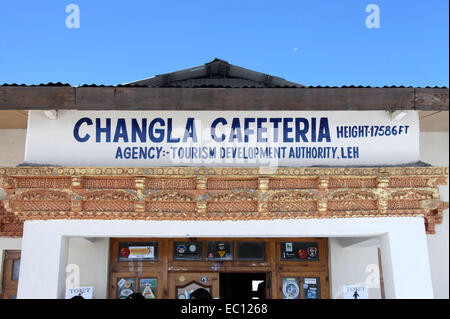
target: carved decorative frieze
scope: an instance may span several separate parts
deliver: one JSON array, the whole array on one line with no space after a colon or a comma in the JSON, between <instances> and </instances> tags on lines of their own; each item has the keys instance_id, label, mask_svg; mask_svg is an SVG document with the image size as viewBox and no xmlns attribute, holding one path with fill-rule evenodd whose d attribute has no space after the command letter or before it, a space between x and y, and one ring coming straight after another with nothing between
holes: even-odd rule
<instances>
[{"instance_id":1,"label":"carved decorative frieze","mask_svg":"<svg viewBox=\"0 0 450 319\"><path fill-rule=\"evenodd\" d=\"M160 220L228 220L319 218L339 218L423 216L428 233L435 233L435 225L442 222L443 212L449 205L440 201L439 186L445 184L448 177L448 168L444 167L313 168L288 168L268 169L246 168L162 167L136 168L101 167L76 168L66 167L20 167L16 168L0 168L0 187L5 189L7 197L0 206L0 236L21 236L23 220L44 219L109 219Z\"/></svg>"},{"instance_id":2,"label":"carved decorative frieze","mask_svg":"<svg viewBox=\"0 0 450 319\"><path fill-rule=\"evenodd\" d=\"M0 200L0 237L22 237L23 227L23 222L12 213L7 212L4 208L3 204Z\"/></svg>"},{"instance_id":3,"label":"carved decorative frieze","mask_svg":"<svg viewBox=\"0 0 450 319\"><path fill-rule=\"evenodd\" d=\"M207 185L207 189L210 190L232 190L257 189L258 187L258 180L256 179L247 180L245 179L237 180L239 179L208 179Z\"/></svg>"},{"instance_id":4,"label":"carved decorative frieze","mask_svg":"<svg viewBox=\"0 0 450 319\"><path fill-rule=\"evenodd\" d=\"M188 179L184 178L147 178L147 188L151 189L160 190L169 190L173 189L178 190L192 190L197 188L197 184L196 180L192 178Z\"/></svg>"},{"instance_id":5,"label":"carved decorative frieze","mask_svg":"<svg viewBox=\"0 0 450 319\"><path fill-rule=\"evenodd\" d=\"M329 181L328 188L332 189L343 188L376 188L377 186L377 182L376 178L330 178Z\"/></svg>"},{"instance_id":6,"label":"carved decorative frieze","mask_svg":"<svg viewBox=\"0 0 450 319\"><path fill-rule=\"evenodd\" d=\"M314 189L318 187L318 178L285 178L281 179L270 179L269 182L269 188L272 189Z\"/></svg>"},{"instance_id":7,"label":"carved decorative frieze","mask_svg":"<svg viewBox=\"0 0 450 319\"><path fill-rule=\"evenodd\" d=\"M101 179L89 177L84 177L82 181L85 189L135 189L135 180L128 178L115 178Z\"/></svg>"}]
</instances>

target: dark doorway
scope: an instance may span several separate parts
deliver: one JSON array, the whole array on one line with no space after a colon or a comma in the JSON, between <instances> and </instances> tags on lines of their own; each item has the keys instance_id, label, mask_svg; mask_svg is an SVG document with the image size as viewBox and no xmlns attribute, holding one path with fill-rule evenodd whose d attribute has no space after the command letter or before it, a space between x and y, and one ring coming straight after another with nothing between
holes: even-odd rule
<instances>
[{"instance_id":1,"label":"dark doorway","mask_svg":"<svg viewBox=\"0 0 450 319\"><path fill-rule=\"evenodd\" d=\"M267 275L266 273L220 273L220 299L266 299Z\"/></svg>"}]
</instances>

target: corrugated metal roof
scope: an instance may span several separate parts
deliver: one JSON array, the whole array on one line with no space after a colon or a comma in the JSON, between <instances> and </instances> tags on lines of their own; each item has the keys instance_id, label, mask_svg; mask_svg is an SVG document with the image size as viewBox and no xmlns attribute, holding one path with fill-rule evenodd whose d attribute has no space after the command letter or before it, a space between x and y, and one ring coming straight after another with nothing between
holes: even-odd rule
<instances>
[{"instance_id":1,"label":"corrugated metal roof","mask_svg":"<svg viewBox=\"0 0 450 319\"><path fill-rule=\"evenodd\" d=\"M436 86L417 87L407 86L385 86L381 87L348 85L340 86L308 86L286 80L282 78L254 71L230 64L226 61L217 58L208 63L191 68L163 74L141 80L126 83L117 85L89 84L80 85L79 87L140 87L147 88L152 87L197 88L297 88L316 88L320 89L325 88L420 88L449 89L444 86L440 87ZM35 85L18 84L14 83L10 84L2 84L1 86L53 87L70 86L70 84L58 82L55 83L51 82L46 84L43 83Z\"/></svg>"},{"instance_id":2,"label":"corrugated metal roof","mask_svg":"<svg viewBox=\"0 0 450 319\"><path fill-rule=\"evenodd\" d=\"M230 64L226 61L218 59L214 60L206 64L183 70L159 75L142 80L125 83L125 85L130 85L152 87L182 87L186 88L199 87L229 87L234 88L253 87L257 88L280 87L304 87L304 85L288 81L282 78L269 75L254 71Z\"/></svg>"},{"instance_id":3,"label":"corrugated metal roof","mask_svg":"<svg viewBox=\"0 0 450 319\"><path fill-rule=\"evenodd\" d=\"M228 83L225 81L220 86L212 81L209 83L205 80L190 80L193 86L189 86L189 83L185 84L172 83L174 84L170 87L181 87L185 88L194 87L214 87L221 88L219 87L228 88L265 88L265 86L249 81L244 80L239 84L238 82ZM309 86L297 87L299 88L316 89L331 88L337 89L344 88L360 88L369 89L392 88L401 88L424 89L450 89L445 86L428 86L424 87L402 86L358 86L352 85L348 86L344 85L345 86ZM7 87L73 87L69 84L57 83L53 83L32 84L30 85L26 84L8 83L0 84L0 86ZM88 84L84 84L77 87L104 87L108 88L121 87L140 87L144 88L159 87L157 86L153 86L129 84L109 85ZM274 86L274 88L293 88L290 86ZM236 84L234 86L230 84Z\"/></svg>"}]
</instances>

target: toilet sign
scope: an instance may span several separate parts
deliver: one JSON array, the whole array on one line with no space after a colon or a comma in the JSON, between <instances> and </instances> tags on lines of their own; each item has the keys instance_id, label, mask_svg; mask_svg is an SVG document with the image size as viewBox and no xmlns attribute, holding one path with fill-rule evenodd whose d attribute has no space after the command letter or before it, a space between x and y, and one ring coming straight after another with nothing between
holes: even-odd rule
<instances>
[{"instance_id":1,"label":"toilet sign","mask_svg":"<svg viewBox=\"0 0 450 319\"><path fill-rule=\"evenodd\" d=\"M368 299L368 288L365 286L345 286L344 285L343 290L344 299Z\"/></svg>"},{"instance_id":2,"label":"toilet sign","mask_svg":"<svg viewBox=\"0 0 450 319\"><path fill-rule=\"evenodd\" d=\"M93 299L94 287L75 287L73 288L66 288L66 294L65 299L70 299L76 296L80 296L84 298L85 299Z\"/></svg>"}]
</instances>

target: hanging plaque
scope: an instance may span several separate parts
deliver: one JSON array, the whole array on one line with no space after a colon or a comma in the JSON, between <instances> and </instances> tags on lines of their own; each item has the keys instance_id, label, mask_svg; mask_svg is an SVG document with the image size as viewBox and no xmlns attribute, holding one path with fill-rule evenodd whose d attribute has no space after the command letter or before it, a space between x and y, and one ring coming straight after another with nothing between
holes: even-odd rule
<instances>
[{"instance_id":1,"label":"hanging plaque","mask_svg":"<svg viewBox=\"0 0 450 319\"><path fill-rule=\"evenodd\" d=\"M319 261L319 250L317 242L281 242L281 260L286 261Z\"/></svg>"},{"instance_id":2,"label":"hanging plaque","mask_svg":"<svg viewBox=\"0 0 450 319\"><path fill-rule=\"evenodd\" d=\"M142 278L140 279L139 280L139 292L143 295L145 299L156 299L157 287L157 279L155 278Z\"/></svg>"},{"instance_id":3,"label":"hanging plaque","mask_svg":"<svg viewBox=\"0 0 450 319\"><path fill-rule=\"evenodd\" d=\"M303 286L303 298L306 299L320 299L320 278L316 278L315 276L314 278L308 277L309 278L304 277L302 282Z\"/></svg>"},{"instance_id":4,"label":"hanging plaque","mask_svg":"<svg viewBox=\"0 0 450 319\"><path fill-rule=\"evenodd\" d=\"M202 258L202 243L200 242L175 242L173 245L173 260L201 260Z\"/></svg>"},{"instance_id":5,"label":"hanging plaque","mask_svg":"<svg viewBox=\"0 0 450 319\"><path fill-rule=\"evenodd\" d=\"M120 299L127 299L130 295L136 291L136 279L134 278L118 278L117 287L117 297Z\"/></svg>"},{"instance_id":6,"label":"hanging plaque","mask_svg":"<svg viewBox=\"0 0 450 319\"><path fill-rule=\"evenodd\" d=\"M238 242L237 245L237 260L250 260L261 261L265 260L265 242Z\"/></svg>"},{"instance_id":7,"label":"hanging plaque","mask_svg":"<svg viewBox=\"0 0 450 319\"><path fill-rule=\"evenodd\" d=\"M286 278L282 278L282 285L283 299L298 299L300 298L300 294L299 279L298 277L288 277L290 278L284 277Z\"/></svg>"},{"instance_id":8,"label":"hanging plaque","mask_svg":"<svg viewBox=\"0 0 450 319\"><path fill-rule=\"evenodd\" d=\"M206 256L206 260L224 261L225 260L233 260L233 242L207 242Z\"/></svg>"},{"instance_id":9,"label":"hanging plaque","mask_svg":"<svg viewBox=\"0 0 450 319\"><path fill-rule=\"evenodd\" d=\"M119 261L157 261L158 259L157 255L158 249L158 242L119 242Z\"/></svg>"}]
</instances>

